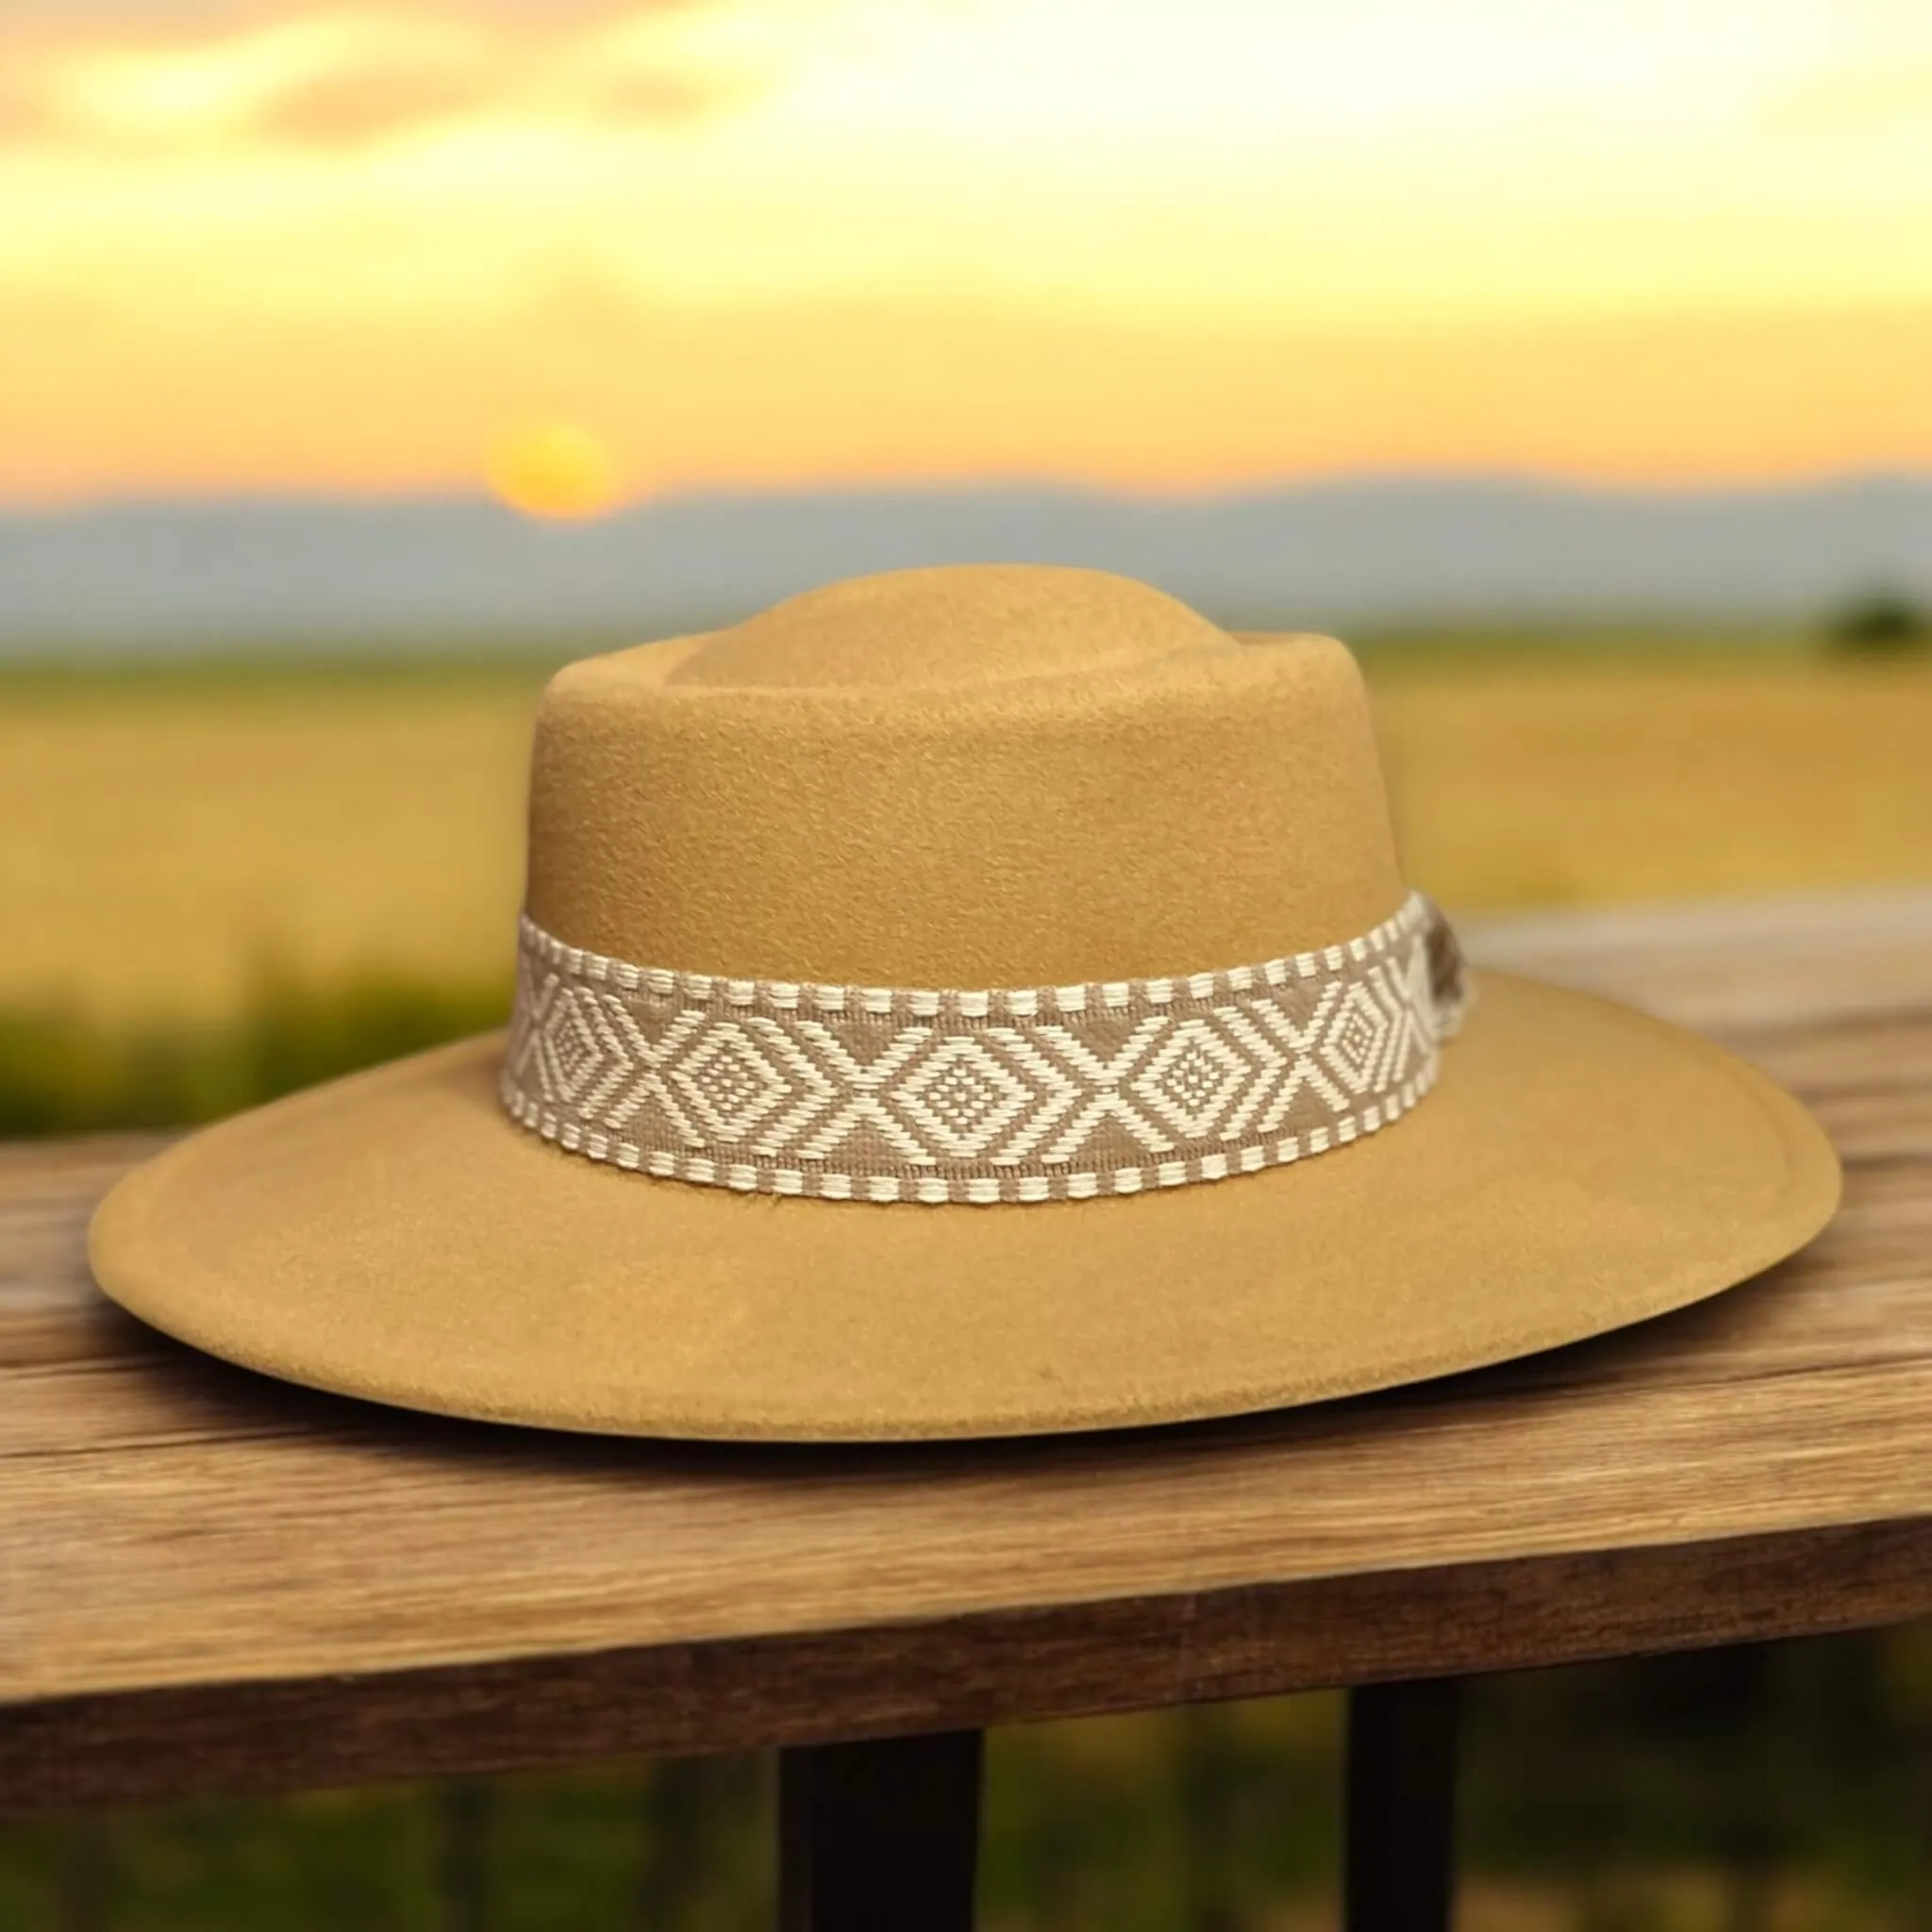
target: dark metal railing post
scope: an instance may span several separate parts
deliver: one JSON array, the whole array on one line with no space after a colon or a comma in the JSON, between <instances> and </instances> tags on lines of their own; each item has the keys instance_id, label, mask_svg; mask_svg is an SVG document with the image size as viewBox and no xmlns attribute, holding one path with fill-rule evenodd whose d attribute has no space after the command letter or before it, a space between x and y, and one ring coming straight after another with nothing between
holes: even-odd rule
<instances>
[{"instance_id":1,"label":"dark metal railing post","mask_svg":"<svg viewBox=\"0 0 1932 1932\"><path fill-rule=\"evenodd\" d=\"M780 1932L973 1932L983 1747L981 1732L963 1731L873 1741L790 1749L780 1757Z\"/></svg>"},{"instance_id":2,"label":"dark metal railing post","mask_svg":"<svg viewBox=\"0 0 1932 1932\"><path fill-rule=\"evenodd\" d=\"M1366 1685L1350 1692L1346 1747L1342 1921L1345 1932L1450 1932L1455 1904L1455 1804L1460 1683L1455 1678Z\"/></svg>"}]
</instances>

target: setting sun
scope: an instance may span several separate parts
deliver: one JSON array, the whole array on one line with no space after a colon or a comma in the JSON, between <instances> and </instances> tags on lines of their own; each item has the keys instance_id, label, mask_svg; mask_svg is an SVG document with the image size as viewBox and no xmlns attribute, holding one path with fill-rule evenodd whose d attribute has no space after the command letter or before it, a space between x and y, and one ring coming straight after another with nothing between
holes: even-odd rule
<instances>
[{"instance_id":1,"label":"setting sun","mask_svg":"<svg viewBox=\"0 0 1932 1932\"><path fill-rule=\"evenodd\" d=\"M579 425L558 420L539 420L512 425L494 441L489 455L486 473L493 492L506 504L531 516L567 519L596 515L614 506L619 494L616 464L608 446Z\"/></svg>"}]
</instances>

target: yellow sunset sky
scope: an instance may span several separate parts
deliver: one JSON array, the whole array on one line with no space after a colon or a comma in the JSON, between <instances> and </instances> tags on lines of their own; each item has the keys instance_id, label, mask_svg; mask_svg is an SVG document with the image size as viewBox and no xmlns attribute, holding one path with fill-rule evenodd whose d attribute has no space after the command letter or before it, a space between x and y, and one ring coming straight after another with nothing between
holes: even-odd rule
<instances>
[{"instance_id":1,"label":"yellow sunset sky","mask_svg":"<svg viewBox=\"0 0 1932 1932\"><path fill-rule=\"evenodd\" d=\"M1022 475L1170 489L1357 470L1509 468L1669 484L1932 464L1932 7L1924 0L745 0L340 6L299 0L7 0L0 7L0 500L33 503L179 489L477 489L535 422L567 425L618 495L694 487Z\"/></svg>"}]
</instances>

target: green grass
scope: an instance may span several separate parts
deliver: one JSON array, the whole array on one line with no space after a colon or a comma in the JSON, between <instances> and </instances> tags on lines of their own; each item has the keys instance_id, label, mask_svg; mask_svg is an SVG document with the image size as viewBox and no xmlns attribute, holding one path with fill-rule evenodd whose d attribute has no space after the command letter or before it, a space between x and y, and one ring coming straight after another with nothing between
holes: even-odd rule
<instances>
[{"instance_id":1,"label":"green grass","mask_svg":"<svg viewBox=\"0 0 1932 1932\"><path fill-rule=\"evenodd\" d=\"M281 691L306 687L351 686L391 690L428 686L439 690L537 688L554 669L572 658L618 648L636 640L613 633L584 633L543 638L358 640L270 646L245 643L130 649L106 644L0 656L0 697L95 696L105 689L144 696L197 698L261 688Z\"/></svg>"},{"instance_id":2,"label":"green grass","mask_svg":"<svg viewBox=\"0 0 1932 1932\"><path fill-rule=\"evenodd\" d=\"M0 1009L0 1137L25 1137L189 1124L212 1120L329 1078L504 1024L511 997L508 981L463 986L433 985L395 976L367 975L323 987L292 979L265 982L238 1017L195 1024L176 1022L118 1024L90 1020L67 1010Z\"/></svg>"},{"instance_id":3,"label":"green grass","mask_svg":"<svg viewBox=\"0 0 1932 1932\"><path fill-rule=\"evenodd\" d=\"M539 637L364 639L275 646L185 644L130 650L106 643L0 658L0 697L92 696L105 689L159 698L227 695L256 688L280 692L305 686L384 690L428 686L443 690L537 689L553 670L575 658L623 647L640 639L614 631ZM1564 661L1729 661L1740 657L1789 660L1816 656L1833 649L1830 629L1798 625L1596 623L1341 626L1341 632L1364 662L1501 663ZM1228 620L1231 628L1258 630L1306 628L1286 615Z\"/></svg>"}]
</instances>

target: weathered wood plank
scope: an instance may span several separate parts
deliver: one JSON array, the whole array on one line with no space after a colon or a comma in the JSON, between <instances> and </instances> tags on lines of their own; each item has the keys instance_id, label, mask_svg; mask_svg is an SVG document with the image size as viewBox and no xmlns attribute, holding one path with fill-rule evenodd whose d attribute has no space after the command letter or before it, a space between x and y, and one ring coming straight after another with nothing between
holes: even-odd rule
<instances>
[{"instance_id":1,"label":"weathered wood plank","mask_svg":"<svg viewBox=\"0 0 1932 1932\"><path fill-rule=\"evenodd\" d=\"M1699 1030L1720 1032L1860 1014L1924 1009L1932 968L1932 889L1914 886L1868 892L1807 894L1759 900L1698 902L1463 921L1463 935L1473 956L1485 964L1527 973L1622 999Z\"/></svg>"},{"instance_id":2,"label":"weathered wood plank","mask_svg":"<svg viewBox=\"0 0 1932 1932\"><path fill-rule=\"evenodd\" d=\"M65 1141L0 1143L0 1374L15 1364L141 1351L147 1346L146 1332L98 1296L85 1267L84 1231L87 1215L112 1179L162 1142L163 1136L129 1136Z\"/></svg>"},{"instance_id":3,"label":"weathered wood plank","mask_svg":"<svg viewBox=\"0 0 1932 1932\"><path fill-rule=\"evenodd\" d=\"M201 1685L0 1707L0 1810L33 1812L146 1801L201 1790L261 1790L894 1735L1281 1693L1333 1685L1526 1667L1852 1629L1922 1616L1932 1604L1932 1520L1449 1568L1422 1577L1404 1570L769 1638L644 1646L374 1674Z\"/></svg>"},{"instance_id":4,"label":"weathered wood plank","mask_svg":"<svg viewBox=\"0 0 1932 1932\"><path fill-rule=\"evenodd\" d=\"M1717 1026L1813 1101L1851 1163L1846 1210L1807 1256L1724 1297L1638 1329L1478 1374L1324 1408L1101 1440L819 1450L590 1441L407 1416L275 1385L193 1356L107 1310L88 1282L80 1242L88 1207L142 1144L0 1149L0 1805L103 1802L191 1788L299 1783L894 1733L1839 1628L1932 1611L1932 961L1912 896L1890 922L1858 900L1826 941L1817 923L1694 912L1674 945L1664 924L1515 935L1513 963L1621 974L1655 1004ZM1756 993L1727 1001L1749 958Z\"/></svg>"},{"instance_id":5,"label":"weathered wood plank","mask_svg":"<svg viewBox=\"0 0 1932 1932\"><path fill-rule=\"evenodd\" d=\"M1703 1382L1932 1359L1932 1296L1925 1291L1924 1257L1932 1245L1932 1191L1915 1167L1878 1162L1852 1168L1840 1217L1822 1241L1757 1285L1636 1330L1526 1359L1449 1386L1463 1408L1474 1386L1501 1401L1532 1385L1637 1381L1653 1390L1681 1379ZM383 1454L423 1424L411 1418L265 1381L137 1329L135 1341L120 1352L17 1361L7 1374L0 1415L0 1461L270 1441L315 1434ZM492 1428L475 1432L492 1445L522 1440Z\"/></svg>"},{"instance_id":6,"label":"weathered wood plank","mask_svg":"<svg viewBox=\"0 0 1932 1932\"><path fill-rule=\"evenodd\" d=\"M193 1681L408 1669L446 1662L939 1619L1037 1606L1629 1548L1932 1514L1932 1372L1923 1355L1816 1371L1792 1364L1783 1342L1758 1375L1720 1379L1703 1350L1688 1353L1691 1372L1653 1385L1632 1362L1536 1381L1484 1374L1374 1401L1096 1443L962 1445L902 1452L705 1449L575 1441L358 1411L350 1430L11 1462L5 1475L8 1560L0 1610L0 1688L14 1700Z\"/></svg>"}]
</instances>

